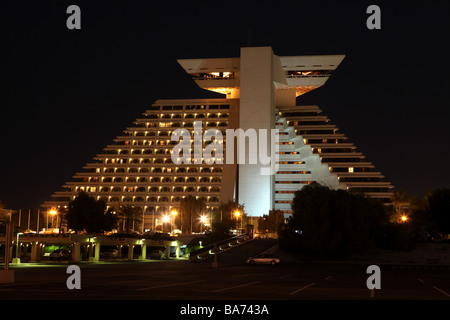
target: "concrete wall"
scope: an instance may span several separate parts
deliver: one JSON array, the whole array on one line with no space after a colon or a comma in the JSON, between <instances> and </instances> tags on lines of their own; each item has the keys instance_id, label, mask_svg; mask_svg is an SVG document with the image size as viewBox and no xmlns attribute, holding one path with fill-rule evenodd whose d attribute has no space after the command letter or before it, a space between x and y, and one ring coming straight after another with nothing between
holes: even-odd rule
<instances>
[{"instance_id":1,"label":"concrete wall","mask_svg":"<svg viewBox=\"0 0 450 320\"><path fill-rule=\"evenodd\" d=\"M240 82L241 87L240 104L240 128L246 131L249 129L267 129L269 134L275 123L275 112L273 106L274 101L272 75L272 65L273 53L270 47L250 47L241 49ZM258 160L258 164L248 164L248 159L245 164L239 164L239 202L245 205L247 214L252 215L260 216L267 213L274 206L273 191L272 187L274 183L273 176L269 175L261 175L261 168L264 167L260 162L257 154L252 153ZM270 137L267 142L267 149L270 153ZM245 150L249 150L248 143ZM250 151L246 152L250 156Z\"/></svg>"}]
</instances>

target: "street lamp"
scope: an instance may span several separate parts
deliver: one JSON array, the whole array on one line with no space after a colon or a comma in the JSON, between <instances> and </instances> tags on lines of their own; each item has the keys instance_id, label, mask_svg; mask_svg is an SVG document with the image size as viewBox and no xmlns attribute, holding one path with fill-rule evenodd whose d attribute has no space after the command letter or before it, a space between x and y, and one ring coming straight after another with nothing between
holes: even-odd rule
<instances>
[{"instance_id":1,"label":"street lamp","mask_svg":"<svg viewBox=\"0 0 450 320\"><path fill-rule=\"evenodd\" d=\"M17 258L13 259L13 263L20 263L20 259L18 254L19 250L19 235L21 235L24 233L20 232L18 233L17 233L16 250L16 257Z\"/></svg>"},{"instance_id":2,"label":"street lamp","mask_svg":"<svg viewBox=\"0 0 450 320\"><path fill-rule=\"evenodd\" d=\"M238 220L240 215L241 217L241 215L240 211L236 210L234 213L234 214L236 218L236 230L238 227ZM241 218L241 229L242 227L242 216Z\"/></svg>"},{"instance_id":3,"label":"street lamp","mask_svg":"<svg viewBox=\"0 0 450 320\"><path fill-rule=\"evenodd\" d=\"M53 221L54 217L57 213L58 212L54 209L50 210L49 212L52 217L52 225L51 223L52 229L54 228L54 224ZM48 220L47 222L47 228L48 226ZM53 233L53 230L52 231Z\"/></svg>"},{"instance_id":4,"label":"street lamp","mask_svg":"<svg viewBox=\"0 0 450 320\"><path fill-rule=\"evenodd\" d=\"M200 217L201 225L201 233L202 231L202 226L206 223L207 219L207 217L203 215L203 216Z\"/></svg>"},{"instance_id":5,"label":"street lamp","mask_svg":"<svg viewBox=\"0 0 450 320\"><path fill-rule=\"evenodd\" d=\"M168 215L164 215L162 218L163 223L162 228L163 226L163 233L164 231L164 224L170 221L170 217Z\"/></svg>"},{"instance_id":6,"label":"street lamp","mask_svg":"<svg viewBox=\"0 0 450 320\"><path fill-rule=\"evenodd\" d=\"M175 219L178 214L179 213L175 210L173 210L172 209L171 214L173 218L173 226L176 227L175 220Z\"/></svg>"},{"instance_id":7,"label":"street lamp","mask_svg":"<svg viewBox=\"0 0 450 320\"><path fill-rule=\"evenodd\" d=\"M401 221L404 222L405 222L409 219L408 218L406 215L402 215L401 217Z\"/></svg>"}]
</instances>

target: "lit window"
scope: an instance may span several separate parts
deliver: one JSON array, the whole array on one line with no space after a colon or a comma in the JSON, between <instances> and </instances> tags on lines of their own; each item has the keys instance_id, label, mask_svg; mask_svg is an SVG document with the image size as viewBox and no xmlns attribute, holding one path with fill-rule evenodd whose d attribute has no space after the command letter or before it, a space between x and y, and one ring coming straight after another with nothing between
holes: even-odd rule
<instances>
[{"instance_id":1,"label":"lit window","mask_svg":"<svg viewBox=\"0 0 450 320\"><path fill-rule=\"evenodd\" d=\"M348 172L353 173L354 172L354 168L353 167L349 167L348 170Z\"/></svg>"}]
</instances>

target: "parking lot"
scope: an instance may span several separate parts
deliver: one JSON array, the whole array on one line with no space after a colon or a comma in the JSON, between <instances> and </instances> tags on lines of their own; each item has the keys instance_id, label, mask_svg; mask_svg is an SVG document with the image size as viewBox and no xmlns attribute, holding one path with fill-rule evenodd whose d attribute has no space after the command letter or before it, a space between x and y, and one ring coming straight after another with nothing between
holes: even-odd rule
<instances>
[{"instance_id":1,"label":"parking lot","mask_svg":"<svg viewBox=\"0 0 450 320\"><path fill-rule=\"evenodd\" d=\"M213 268L213 260L196 263L179 260L140 260L121 262L108 261L78 264L81 271L81 290L69 290L65 284L69 276L66 271L69 263L56 261L52 264L20 265L13 267L16 272L16 282L12 284L0 284L0 296L2 300L11 299L48 299L131 300L138 299L155 300L327 300L365 300L370 299L393 300L450 300L450 268L437 266L428 268L393 265L381 265L381 289L373 292L367 289L366 282L368 276L366 264L320 263L305 262L301 263L282 262L278 265L250 265L245 263L246 258L251 253L260 252L269 247L270 243L259 240L243 246L233 253L224 254L217 259L217 268Z\"/></svg>"}]
</instances>

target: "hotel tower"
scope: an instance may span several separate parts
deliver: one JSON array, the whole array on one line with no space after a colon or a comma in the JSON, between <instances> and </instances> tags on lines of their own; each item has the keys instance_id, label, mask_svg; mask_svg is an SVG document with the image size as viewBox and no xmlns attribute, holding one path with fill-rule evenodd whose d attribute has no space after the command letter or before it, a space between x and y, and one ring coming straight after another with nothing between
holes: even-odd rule
<instances>
[{"instance_id":1,"label":"hotel tower","mask_svg":"<svg viewBox=\"0 0 450 320\"><path fill-rule=\"evenodd\" d=\"M312 105L296 106L296 98L323 85L343 59L345 55L288 56L276 56L270 47L243 47L238 58L182 59L177 61L201 88L221 93L225 96L220 99L192 99L158 100L106 147L89 163L58 191L53 194L51 200L44 203L47 208L64 206L77 195L79 191L84 191L97 198L105 198L110 206L118 204L130 204L142 208L144 215L167 213L178 206L181 199L189 194L204 200L208 209L218 207L221 202L237 201L245 206L245 212L251 216L262 216L272 209L279 209L287 216L292 213L291 206L295 191L314 181L335 188L360 193L389 202L393 188L364 156L330 120L318 106ZM240 129L244 131L266 129L268 133L273 129L278 129L278 141L275 147L266 136L267 156L271 153L274 146L278 155L276 174L262 175L260 170L271 165L259 163L229 163L225 161L226 129ZM212 129L223 136L223 163L217 159L212 165L202 158L193 163L174 164L171 154L178 141L172 141L171 136L176 129L186 129L194 135L194 122L201 123L203 131ZM203 150L211 142L203 141ZM253 152L251 146L246 145L246 151Z\"/></svg>"}]
</instances>

